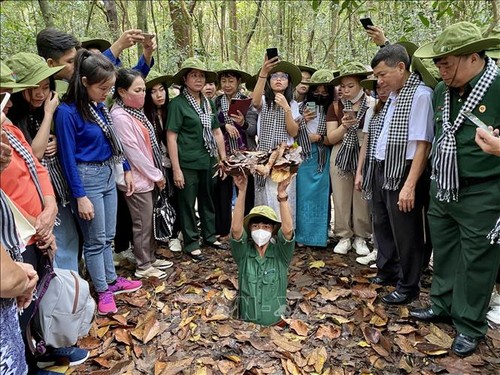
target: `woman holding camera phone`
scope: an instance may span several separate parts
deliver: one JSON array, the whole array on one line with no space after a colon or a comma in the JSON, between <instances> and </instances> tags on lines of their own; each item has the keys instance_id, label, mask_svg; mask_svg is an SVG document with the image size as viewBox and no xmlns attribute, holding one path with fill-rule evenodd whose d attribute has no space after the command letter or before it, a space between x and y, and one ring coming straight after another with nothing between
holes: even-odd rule
<instances>
[{"instance_id":1,"label":"woman holding camera phone","mask_svg":"<svg viewBox=\"0 0 500 375\"><path fill-rule=\"evenodd\" d=\"M334 249L334 253L345 254L353 247L358 255L366 255L370 252L366 244L366 239L370 237L372 232L368 202L361 197L361 192L355 189L354 180L360 148L363 138L362 129L366 112L368 108L374 105L374 99L365 94L360 82L371 74L360 62L351 62L341 67L339 76L332 81L332 85L340 85L343 95L340 101L330 106L327 117L328 140L333 146L330 162L330 173L333 193L335 225L334 234L341 239ZM353 236L355 241L350 242Z\"/></svg>"},{"instance_id":2,"label":"woman holding camera phone","mask_svg":"<svg viewBox=\"0 0 500 375\"><path fill-rule=\"evenodd\" d=\"M329 201L330 184L329 169L330 151L326 145L328 145L326 119L327 111L336 96L334 86L330 83L334 77L333 73L326 69L320 69L313 74L309 81L301 82L309 87L304 101L298 106L302 117L299 128L298 142L302 149L304 160L299 168L296 181L297 197L297 216L296 239L297 243L309 246L326 247L328 239L329 217L329 205L324 203Z\"/></svg>"},{"instance_id":3,"label":"woman holding camera phone","mask_svg":"<svg viewBox=\"0 0 500 375\"><path fill-rule=\"evenodd\" d=\"M280 61L278 56L269 59L266 53L264 64L260 70L253 94L252 104L259 112L257 128L259 141L257 150L268 152L283 143L291 145L298 133L299 125L296 120L300 116L297 102L293 98L294 87L301 81L301 73L298 67L286 61ZM279 213L279 203L276 195L277 183L272 181L270 177L264 178L258 175L256 179L255 205L267 205ZM295 184L293 181L288 188L289 201L295 228Z\"/></svg>"}]
</instances>

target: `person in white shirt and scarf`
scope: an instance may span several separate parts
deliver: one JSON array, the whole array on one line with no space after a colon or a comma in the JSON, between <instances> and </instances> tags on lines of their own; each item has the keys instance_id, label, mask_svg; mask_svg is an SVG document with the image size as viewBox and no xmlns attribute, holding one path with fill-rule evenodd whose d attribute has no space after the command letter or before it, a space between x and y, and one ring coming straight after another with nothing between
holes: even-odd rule
<instances>
[{"instance_id":1,"label":"person in white shirt and scarf","mask_svg":"<svg viewBox=\"0 0 500 375\"><path fill-rule=\"evenodd\" d=\"M448 27L433 41L423 46L415 52L415 56L433 59L443 79L434 92L436 136L434 141L432 157L432 180L430 192L431 200L428 214L434 251L434 271L431 290L431 306L409 312L416 319L427 321L451 319L457 333L452 345L453 352L461 357L472 354L486 334L488 327L486 317L488 305L500 262L500 248L486 238L497 220L500 212L500 164L497 157L483 152L475 142L476 126L467 114L471 112L482 121L495 129L500 129L500 109L498 105L500 93L500 76L498 68L492 59L485 55L485 50L492 49L500 45L500 38L484 38L476 25L468 22L459 22Z\"/></svg>"},{"instance_id":2,"label":"person in white shirt and scarf","mask_svg":"<svg viewBox=\"0 0 500 375\"><path fill-rule=\"evenodd\" d=\"M268 152L283 143L291 145L298 134L299 126L298 120L300 116L297 102L293 98L294 87L301 81L301 73L298 67L286 61L280 61L278 56L268 60L266 55L265 61L258 75L258 79L252 97L252 104L259 112L258 125L257 123L258 145L257 150ZM276 195L277 183L272 181L270 177L264 178L258 175L255 180L255 205L265 205L269 206L279 213L279 203ZM295 182L292 182L288 188L288 199L295 227Z\"/></svg>"},{"instance_id":3,"label":"person in white shirt and scarf","mask_svg":"<svg viewBox=\"0 0 500 375\"><path fill-rule=\"evenodd\" d=\"M330 205L328 204L330 193L330 180L329 167L330 151L328 147L326 119L327 110L335 98L335 89L331 82L335 76L331 70L321 69L313 73L311 79L302 83L310 87L305 95L305 100L299 104L299 110L302 116L299 127L298 143L302 148L304 159L299 168L296 181L297 195L297 215L296 242L304 245L319 247L327 247ZM312 104L314 108L308 106Z\"/></svg>"},{"instance_id":4,"label":"person in white shirt and scarf","mask_svg":"<svg viewBox=\"0 0 500 375\"><path fill-rule=\"evenodd\" d=\"M362 131L365 115L369 107L375 105L375 100L365 94L359 82L371 74L361 62L350 62L340 68L340 75L332 81L332 85L339 85L343 93L342 99L330 106L326 118L329 143L333 145L330 161L330 173L334 206L334 234L341 239L334 249L336 254L346 254L353 246L358 255L366 255L370 252L366 244L366 239L370 237L372 232L368 203L361 198L361 193L354 188L354 180L360 148L364 136ZM350 242L353 236L355 241Z\"/></svg>"},{"instance_id":5,"label":"person in white shirt and scarf","mask_svg":"<svg viewBox=\"0 0 500 375\"><path fill-rule=\"evenodd\" d=\"M225 248L216 238L215 222L213 166L217 163L217 157L221 160L226 158L224 139L215 115L215 109L212 102L201 93L206 82L214 82L216 78L216 73L208 70L198 58L188 58L182 65L180 70L172 79L173 83L182 86L181 93L171 101L168 108L167 127L167 146L172 165L174 184L178 194L179 217L184 241L184 247L183 251L196 261L205 260L201 252L199 243L200 235L196 224L195 209L195 201L198 200L198 211L200 216L201 234L205 245L217 248Z\"/></svg>"}]
</instances>

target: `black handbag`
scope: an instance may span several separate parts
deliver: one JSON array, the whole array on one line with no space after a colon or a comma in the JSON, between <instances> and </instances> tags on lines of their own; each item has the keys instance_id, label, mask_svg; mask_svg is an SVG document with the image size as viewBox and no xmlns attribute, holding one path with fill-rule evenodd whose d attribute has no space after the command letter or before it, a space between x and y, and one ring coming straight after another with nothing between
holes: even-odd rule
<instances>
[{"instance_id":1,"label":"black handbag","mask_svg":"<svg viewBox=\"0 0 500 375\"><path fill-rule=\"evenodd\" d=\"M159 241L166 242L172 237L173 233L173 228L176 217L175 211L173 207L170 203L168 198L169 198L168 188L166 188L157 193L157 197L155 203L153 213L153 223L154 235L155 239Z\"/></svg>"}]
</instances>

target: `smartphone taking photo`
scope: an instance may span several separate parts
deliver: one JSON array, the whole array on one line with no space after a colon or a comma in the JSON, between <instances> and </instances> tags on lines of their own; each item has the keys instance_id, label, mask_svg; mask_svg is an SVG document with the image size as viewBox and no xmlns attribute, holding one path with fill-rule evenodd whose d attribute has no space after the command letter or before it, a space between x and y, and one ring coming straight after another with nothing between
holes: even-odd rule
<instances>
[{"instance_id":1,"label":"smartphone taking photo","mask_svg":"<svg viewBox=\"0 0 500 375\"><path fill-rule=\"evenodd\" d=\"M266 49L267 59L270 60L273 58L278 56L278 49L276 48L268 48Z\"/></svg>"},{"instance_id":2,"label":"smartphone taking photo","mask_svg":"<svg viewBox=\"0 0 500 375\"><path fill-rule=\"evenodd\" d=\"M356 119L356 114L354 110L345 110L344 108L343 112L345 117L349 119L354 120Z\"/></svg>"},{"instance_id":3,"label":"smartphone taking photo","mask_svg":"<svg viewBox=\"0 0 500 375\"><path fill-rule=\"evenodd\" d=\"M316 113L316 103L314 102L306 102L306 107L310 112L315 113Z\"/></svg>"},{"instance_id":4,"label":"smartphone taking photo","mask_svg":"<svg viewBox=\"0 0 500 375\"><path fill-rule=\"evenodd\" d=\"M373 22L372 21L369 17L363 17L365 18L361 18L360 21L364 28L364 29L368 30L369 29L368 26L374 26Z\"/></svg>"},{"instance_id":5,"label":"smartphone taking photo","mask_svg":"<svg viewBox=\"0 0 500 375\"><path fill-rule=\"evenodd\" d=\"M141 34L144 38L146 40L150 39L148 40L150 40L156 35L152 33L142 32Z\"/></svg>"}]
</instances>

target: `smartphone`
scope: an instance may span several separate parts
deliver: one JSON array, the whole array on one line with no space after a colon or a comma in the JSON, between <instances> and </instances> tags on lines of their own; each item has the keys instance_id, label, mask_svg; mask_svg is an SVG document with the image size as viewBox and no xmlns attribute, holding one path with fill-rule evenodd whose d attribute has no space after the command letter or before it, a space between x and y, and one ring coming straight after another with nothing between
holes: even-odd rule
<instances>
[{"instance_id":1,"label":"smartphone","mask_svg":"<svg viewBox=\"0 0 500 375\"><path fill-rule=\"evenodd\" d=\"M152 33L142 32L141 34L144 38L145 39L151 39L156 35Z\"/></svg>"},{"instance_id":2,"label":"smartphone","mask_svg":"<svg viewBox=\"0 0 500 375\"><path fill-rule=\"evenodd\" d=\"M6 92L0 94L0 112L4 112L3 111L7 104L10 98L10 93Z\"/></svg>"},{"instance_id":3,"label":"smartphone","mask_svg":"<svg viewBox=\"0 0 500 375\"><path fill-rule=\"evenodd\" d=\"M316 103L314 102L306 102L306 106L309 111L315 113L316 113Z\"/></svg>"},{"instance_id":4,"label":"smartphone","mask_svg":"<svg viewBox=\"0 0 500 375\"><path fill-rule=\"evenodd\" d=\"M475 115L468 111L467 112L463 112L464 116L468 118L473 124L485 130L489 133L491 133L491 132L487 125Z\"/></svg>"},{"instance_id":5,"label":"smartphone","mask_svg":"<svg viewBox=\"0 0 500 375\"><path fill-rule=\"evenodd\" d=\"M356 119L356 115L354 110L344 110L346 109L343 110L344 116L345 116L351 119Z\"/></svg>"},{"instance_id":6,"label":"smartphone","mask_svg":"<svg viewBox=\"0 0 500 375\"><path fill-rule=\"evenodd\" d=\"M368 26L374 26L373 22L372 21L369 17L364 17L366 18L361 18L360 21L361 23L365 29L368 29Z\"/></svg>"},{"instance_id":7,"label":"smartphone","mask_svg":"<svg viewBox=\"0 0 500 375\"><path fill-rule=\"evenodd\" d=\"M278 49L276 48L267 48L266 51L267 56L268 60L272 60L271 59L278 56Z\"/></svg>"}]
</instances>

